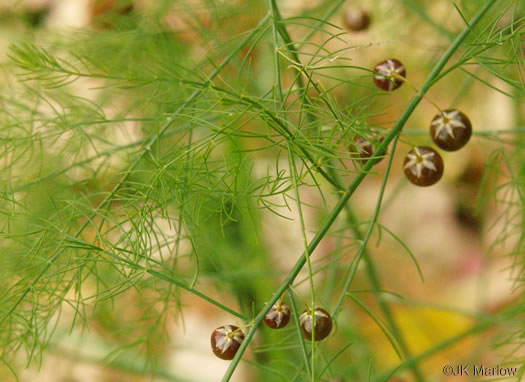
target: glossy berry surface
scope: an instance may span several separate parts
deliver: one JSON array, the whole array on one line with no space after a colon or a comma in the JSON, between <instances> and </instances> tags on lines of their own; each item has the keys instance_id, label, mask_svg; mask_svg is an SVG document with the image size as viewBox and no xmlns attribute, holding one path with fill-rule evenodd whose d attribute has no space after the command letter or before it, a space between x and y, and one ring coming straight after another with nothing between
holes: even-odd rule
<instances>
[{"instance_id":1,"label":"glossy berry surface","mask_svg":"<svg viewBox=\"0 0 525 382\"><path fill-rule=\"evenodd\" d=\"M403 84L403 80L399 78L395 78L400 76L404 78L406 77L406 71L405 67L398 59L391 58L377 64L374 69L378 74L374 76L374 82L377 87L385 91L392 91L397 89Z\"/></svg>"},{"instance_id":2,"label":"glossy berry surface","mask_svg":"<svg viewBox=\"0 0 525 382\"><path fill-rule=\"evenodd\" d=\"M373 144L368 140L360 136L356 136L351 146L350 145L350 150L357 153L362 160L363 158L362 164L365 164L367 159L373 156L375 152L375 148ZM384 139L384 137L381 137L378 139L378 143L381 143ZM378 162L385 158L380 157L377 162Z\"/></svg>"},{"instance_id":3,"label":"glossy berry surface","mask_svg":"<svg viewBox=\"0 0 525 382\"><path fill-rule=\"evenodd\" d=\"M269 311L264 318L264 323L269 327L273 329L280 329L286 326L290 320L291 314L290 308L287 304L280 302L275 303Z\"/></svg>"},{"instance_id":4,"label":"glossy berry surface","mask_svg":"<svg viewBox=\"0 0 525 382\"><path fill-rule=\"evenodd\" d=\"M365 30L369 27L370 23L370 18L369 14L365 11L361 9L350 9L343 13L343 21L344 25L348 30L353 31L361 31Z\"/></svg>"},{"instance_id":5,"label":"glossy berry surface","mask_svg":"<svg viewBox=\"0 0 525 382\"><path fill-rule=\"evenodd\" d=\"M472 126L470 121L466 115L460 111L454 109L450 109L436 115L431 122L430 133L432 139L437 146L446 151L456 151L463 147L469 141L472 134Z\"/></svg>"},{"instance_id":6,"label":"glossy berry surface","mask_svg":"<svg viewBox=\"0 0 525 382\"><path fill-rule=\"evenodd\" d=\"M333 323L330 314L325 310L321 308L316 308L314 311L314 323L312 326L312 313L306 310L300 315L299 320L300 325L303 336L308 340L311 341L313 336L315 341L319 341L325 339L330 333L332 329Z\"/></svg>"},{"instance_id":7,"label":"glossy berry surface","mask_svg":"<svg viewBox=\"0 0 525 382\"><path fill-rule=\"evenodd\" d=\"M239 327L232 325L227 325L216 328L213 332L211 336L211 345L213 353L219 358L226 360L232 360L237 352L241 344L244 339L244 333L240 330L236 331Z\"/></svg>"},{"instance_id":8,"label":"glossy berry surface","mask_svg":"<svg viewBox=\"0 0 525 382\"><path fill-rule=\"evenodd\" d=\"M424 187L433 185L441 179L444 169L444 164L440 154L430 147L420 146L412 149L406 156L404 162L404 172L409 181L415 185Z\"/></svg>"}]
</instances>

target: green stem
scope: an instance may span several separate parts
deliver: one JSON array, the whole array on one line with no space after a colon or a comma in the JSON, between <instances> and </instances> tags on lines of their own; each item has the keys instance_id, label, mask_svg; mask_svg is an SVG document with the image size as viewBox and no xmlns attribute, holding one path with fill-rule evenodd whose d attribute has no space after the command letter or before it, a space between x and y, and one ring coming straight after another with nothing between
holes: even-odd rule
<instances>
[{"instance_id":1,"label":"green stem","mask_svg":"<svg viewBox=\"0 0 525 382\"><path fill-rule=\"evenodd\" d=\"M305 339L302 334L299 319L299 312L296 305L295 300L295 295L297 295L300 299L300 295L294 293L290 293L290 299L291 307L293 316L296 323L296 330L298 338L300 343L305 366L309 379L313 380L314 377L311 370L309 360ZM307 308L308 310L308 305L305 305Z\"/></svg>"},{"instance_id":2,"label":"green stem","mask_svg":"<svg viewBox=\"0 0 525 382\"><path fill-rule=\"evenodd\" d=\"M288 146L288 151L290 170L290 175L294 186L296 202L298 210L303 239L306 255L309 282L311 299L312 322L315 322L313 317L315 306L315 291L313 279L312 266L310 260L310 256L308 252L308 244L306 236L306 230L302 210L297 179L296 166L289 144ZM315 365L314 361L315 357L315 341L312 339L311 344L312 375L312 382L313 382L315 375ZM312 333L314 338L315 334L316 333Z\"/></svg>"},{"instance_id":3,"label":"green stem","mask_svg":"<svg viewBox=\"0 0 525 382\"><path fill-rule=\"evenodd\" d=\"M279 99L281 107L284 107L284 101L281 83L280 67L279 56L277 52L278 47L278 43L277 18L275 12L276 6L274 0L269 0L269 7L272 18L272 32L274 48L273 57L274 55L275 79L275 86L277 87Z\"/></svg>"},{"instance_id":4,"label":"green stem","mask_svg":"<svg viewBox=\"0 0 525 382\"><path fill-rule=\"evenodd\" d=\"M360 172L349 186L346 192L333 209L325 222L309 244L306 251L302 254L281 285L268 302L255 317L254 325L250 329L223 377L222 382L229 381L239 363L241 358L259 326L263 320L265 315L277 301L284 292L293 282L305 264L307 254L312 254L322 239L326 234L357 188L377 161L377 158L371 158L365 164L362 172ZM378 156L384 155L387 147L397 134L398 135L413 112L436 78L465 39L473 27L476 26L485 14L498 0L488 0L482 8L476 15L471 22L454 41L436 64L421 87L419 93L414 96L390 132L379 146L377 152Z\"/></svg>"}]
</instances>

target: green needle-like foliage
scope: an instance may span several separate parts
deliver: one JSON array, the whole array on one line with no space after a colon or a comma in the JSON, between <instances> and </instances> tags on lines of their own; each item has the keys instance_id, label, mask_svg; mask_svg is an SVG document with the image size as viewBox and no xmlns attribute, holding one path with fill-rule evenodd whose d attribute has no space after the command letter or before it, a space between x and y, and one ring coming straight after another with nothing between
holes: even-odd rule
<instances>
[{"instance_id":1,"label":"green needle-like foliage","mask_svg":"<svg viewBox=\"0 0 525 382\"><path fill-rule=\"evenodd\" d=\"M525 5L520 0L481 0L452 3L414 0L361 2L373 15L372 31L352 35L340 27L340 15L349 7L344 0L326 0L300 6L277 0L215 1L166 0L150 2L116 1L112 8L96 8L83 28L60 30L47 23L51 10L27 11L18 3L0 16L0 29L5 30L0 117L0 381L23 378L24 369L44 370L50 356L87 363L149 380L194 380L170 365L171 356L187 350L174 347L173 324L183 328L188 312L205 311L213 332L213 314L243 326L246 337L233 360L215 380L227 381L241 369L251 380L314 381L343 380L384 381L396 374L424 381L442 377L425 362L470 338L483 338L482 346L449 363L476 362L486 354L498 354L503 365L523 367L525 261L524 257L525 163L523 137L525 130ZM394 281L401 272L415 289L427 281L424 255L412 249L402 227L389 225L387 213L411 186L402 177L402 159L407 145L431 144L426 127L418 124L433 118L436 105L474 110L473 155L483 162L479 176L472 175L477 188L465 202L476 214L485 267L500 258L513 287L493 306L480 274L481 306L476 312L435 304L434 298L417 303L398 291ZM401 320L404 309L417 305L471 318L468 328L422 349ZM408 69L408 83L394 93L383 92L372 85L377 58L385 54L402 59ZM335 320L333 334L322 342L309 342L301 336L299 314L318 305L327 309ZM292 318L288 327L275 332L261 325L266 312L281 298L291 306ZM481 120L492 97L502 96L511 106L504 117L512 121L506 130ZM359 157L354 142L356 136L369 140L376 150L370 159ZM374 336L380 336L397 359L394 364L377 352ZM359 201L375 185L371 214ZM450 194L462 179L444 177ZM394 269L387 265L398 262L412 269ZM394 253L381 253L383 246L395 249ZM203 333L185 332L190 339ZM391 257L384 264L377 254Z\"/></svg>"}]
</instances>

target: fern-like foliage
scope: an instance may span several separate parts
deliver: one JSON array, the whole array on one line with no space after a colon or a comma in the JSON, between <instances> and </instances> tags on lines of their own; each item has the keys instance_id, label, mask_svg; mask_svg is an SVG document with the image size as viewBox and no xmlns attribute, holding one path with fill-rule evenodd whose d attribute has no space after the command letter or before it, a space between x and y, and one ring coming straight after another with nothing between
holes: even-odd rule
<instances>
[{"instance_id":1,"label":"fern-like foliage","mask_svg":"<svg viewBox=\"0 0 525 382\"><path fill-rule=\"evenodd\" d=\"M3 67L0 115L0 379L16 378L26 369L44 368L51 354L109 366L122 372L170 380L185 379L166 359L182 350L173 348L173 321L182 326L190 303L246 324L246 338L233 362L225 367L223 380L231 379L247 346L253 350L242 367L252 380L386 380L394 374L410 373L419 382L439 376L443 365L426 365L426 359L471 336L488 339L489 328L498 332L482 350L523 371L524 200L523 137L524 130L525 6L520 0L461 1L456 3L409 0L362 2L374 16L372 30L354 35L341 28L341 16L349 7L343 0L325 0L295 8L291 1L159 1L151 2L117 2L83 28L63 31L38 23L28 23L17 6L0 19L0 28L17 26L25 37L9 37ZM482 163L478 179L468 165L463 178L445 175L445 194L463 181L476 189L466 203L479 224L477 237L483 245L482 267L497 261L513 285L495 305L484 300L467 328L440 342L431 341L432 329L422 334L407 332L403 315L412 298L396 290L396 280L402 272L413 286L428 280L425 254L412 249L405 230L415 227L406 222L395 226L387 214L412 190L402 176L402 158L407 145L430 144L426 124L436 112L435 105L472 110L475 135L462 161ZM303 307L326 306L336 322L335 334L326 343L306 342L297 328ZM373 87L374 65L383 57L400 57L408 68L408 83L394 94ZM280 297L290 303L294 323L277 334L260 326L265 313ZM354 141L357 136L368 140L377 150L370 160L359 155ZM385 341L384 351L393 354L394 363L378 352L377 335ZM464 360L484 360L484 354L469 351ZM69 349L64 344L75 337L81 344ZM498 118L500 104L506 105L505 116ZM433 297L421 305L435 309ZM508 119L502 129L493 122ZM432 319L417 317L429 326Z\"/></svg>"}]
</instances>

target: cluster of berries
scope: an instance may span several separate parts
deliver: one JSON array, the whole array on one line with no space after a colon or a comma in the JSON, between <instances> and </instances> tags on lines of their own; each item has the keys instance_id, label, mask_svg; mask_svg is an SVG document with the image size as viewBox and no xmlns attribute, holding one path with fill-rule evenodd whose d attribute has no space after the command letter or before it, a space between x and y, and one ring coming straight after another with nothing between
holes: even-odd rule
<instances>
[{"instance_id":1,"label":"cluster of berries","mask_svg":"<svg viewBox=\"0 0 525 382\"><path fill-rule=\"evenodd\" d=\"M447 151L456 151L466 145L472 134L472 126L468 117L461 111L454 109L442 110L438 108L439 112L432 120L430 124L430 135L434 143L441 149ZM444 170L444 164L442 158L438 152L429 146L416 146L406 154L404 162L404 173L410 182L418 186L426 187L437 183L442 177ZM390 58L377 64L374 69L374 82L377 87L385 91L394 91L406 82L406 68L400 61L394 58ZM344 15L343 21L346 28L352 31L361 31L368 28L370 21L368 13L363 10L348 10ZM355 149L362 160L367 160L374 155L373 143L358 135L354 140L351 149ZM378 144L382 141L384 137L379 137Z\"/></svg>"},{"instance_id":2,"label":"cluster of berries","mask_svg":"<svg viewBox=\"0 0 525 382\"><path fill-rule=\"evenodd\" d=\"M441 149L447 151L457 151L466 145L472 134L472 125L468 117L461 111L454 109L442 110L438 108L439 112L431 121L429 130L432 141ZM410 182L418 186L424 187L433 185L441 179L444 169L444 164L440 154L432 148L427 146L416 146L409 151L404 160L404 173ZM374 75L374 82L377 87L385 91L392 91L398 89L406 80L406 70L403 64L397 59L391 58L381 62L375 66L374 71L378 74ZM366 141L361 138L354 143L361 157L366 156L371 157L374 153L371 145L367 146Z\"/></svg>"},{"instance_id":3,"label":"cluster of berries","mask_svg":"<svg viewBox=\"0 0 525 382\"><path fill-rule=\"evenodd\" d=\"M213 353L219 358L225 360L229 360L233 359L244 339L243 329L233 325L221 326L214 330L211 336L211 345ZM325 310L321 308L315 308L313 312L307 309L299 316L299 321L302 334L308 341L320 341L326 338L330 334L333 324L330 314ZM269 311L264 318L264 322L269 328L276 329L284 328L289 323L291 315L290 307L282 301L278 301Z\"/></svg>"}]
</instances>

